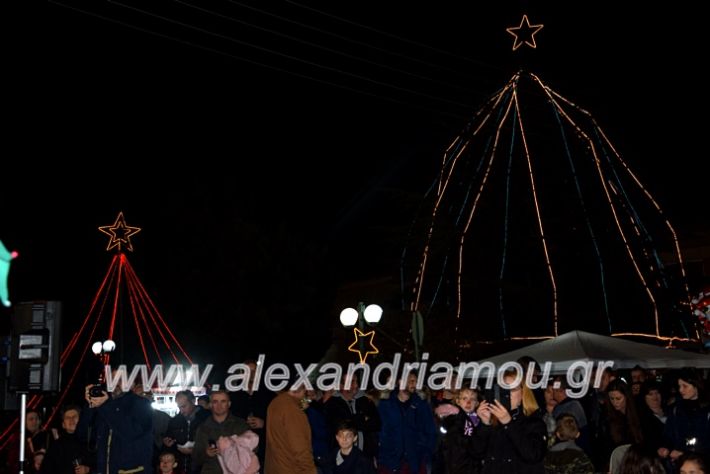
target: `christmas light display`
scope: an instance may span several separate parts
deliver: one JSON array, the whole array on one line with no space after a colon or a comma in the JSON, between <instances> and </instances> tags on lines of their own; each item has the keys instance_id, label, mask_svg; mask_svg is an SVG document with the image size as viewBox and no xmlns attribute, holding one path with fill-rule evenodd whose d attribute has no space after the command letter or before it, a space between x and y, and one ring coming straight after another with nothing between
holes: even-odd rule
<instances>
[{"instance_id":1,"label":"christmas light display","mask_svg":"<svg viewBox=\"0 0 710 474\"><path fill-rule=\"evenodd\" d=\"M374 330L364 333L359 328L354 328L355 341L348 347L349 351L357 353L361 364L365 363L368 355L374 355L379 353L378 348L374 344L375 331ZM364 343L361 348L360 339L364 339L369 337L367 344L370 348L366 348Z\"/></svg>"},{"instance_id":2,"label":"christmas light display","mask_svg":"<svg viewBox=\"0 0 710 474\"><path fill-rule=\"evenodd\" d=\"M600 333L641 335L661 339L697 339L699 335L687 311L689 296L677 234L653 197L627 165L590 113L557 93L532 73L519 72L485 103L458 137L446 149L439 174L427 194L422 214L415 219L402 258L401 272L404 309L423 312L424 318L452 326L456 339L484 341L553 336L583 326ZM661 251L673 256L661 260Z\"/></svg>"},{"instance_id":3,"label":"christmas light display","mask_svg":"<svg viewBox=\"0 0 710 474\"><path fill-rule=\"evenodd\" d=\"M109 226L102 226L97 229L111 237L106 249L106 251L110 250L115 247L118 247L118 251L121 252L121 245L125 246L127 250L131 251L133 250L130 237L141 231L141 228L135 227L127 226L122 212L119 213L113 225Z\"/></svg>"},{"instance_id":4,"label":"christmas light display","mask_svg":"<svg viewBox=\"0 0 710 474\"><path fill-rule=\"evenodd\" d=\"M534 36L545 26L542 24L531 25L527 16L528 15L523 15L520 25L517 27L510 27L505 30L514 37L513 51L515 51L523 45L527 45L534 49L536 48L536 44Z\"/></svg>"},{"instance_id":5,"label":"christmas light display","mask_svg":"<svg viewBox=\"0 0 710 474\"><path fill-rule=\"evenodd\" d=\"M116 340L120 348L130 347L133 343L142 356L142 361L150 370L156 363L161 365L166 357L176 364L193 364L192 360L178 340L148 294L125 254L120 251L121 245L132 251L130 237L142 229L125 225L124 215L120 212L114 226L106 226L98 229L112 237L107 250L118 246L119 252L115 254L81 325L60 355L60 367L66 371L64 388L45 422L45 428L50 424L60 408L64 405L68 393L74 388L81 370L85 368L85 357L91 353L91 344L103 335L103 339ZM16 418L0 435L0 451L12 441L18 420ZM43 395L33 395L28 401L28 408L37 408L43 400ZM102 361L109 365L111 354L105 354ZM131 324L135 332L131 331Z\"/></svg>"}]
</instances>

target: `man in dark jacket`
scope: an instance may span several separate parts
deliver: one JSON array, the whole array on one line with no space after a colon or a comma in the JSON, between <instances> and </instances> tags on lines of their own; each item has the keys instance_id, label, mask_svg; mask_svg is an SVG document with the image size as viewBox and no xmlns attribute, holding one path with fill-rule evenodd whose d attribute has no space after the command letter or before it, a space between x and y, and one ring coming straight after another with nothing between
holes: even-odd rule
<instances>
[{"instance_id":1,"label":"man in dark jacket","mask_svg":"<svg viewBox=\"0 0 710 474\"><path fill-rule=\"evenodd\" d=\"M410 374L404 389L392 391L390 397L380 401L378 408L382 424L378 457L378 468L381 473L396 473L408 468L413 474L427 473L427 467L431 464L436 441L436 431L432 410L427 401L421 399L415 391L416 383L416 375Z\"/></svg>"},{"instance_id":2,"label":"man in dark jacket","mask_svg":"<svg viewBox=\"0 0 710 474\"><path fill-rule=\"evenodd\" d=\"M182 471L186 474L191 474L196 471L192 465L192 457L196 432L200 424L210 416L210 412L197 405L196 405L194 393L188 390L177 392L175 399L179 412L169 421L166 435L162 440L164 445L172 452L176 455L176 459Z\"/></svg>"},{"instance_id":3,"label":"man in dark jacket","mask_svg":"<svg viewBox=\"0 0 710 474\"><path fill-rule=\"evenodd\" d=\"M152 452L153 446L152 423L152 410L150 401L129 391L123 392L119 383L114 389L110 396L104 390L101 396L91 397L90 390L94 385L86 386L85 397L90 407L82 412L80 422L80 433L86 433L89 439L96 439L97 457L96 474L116 474L121 470L128 473L152 474Z\"/></svg>"}]
</instances>

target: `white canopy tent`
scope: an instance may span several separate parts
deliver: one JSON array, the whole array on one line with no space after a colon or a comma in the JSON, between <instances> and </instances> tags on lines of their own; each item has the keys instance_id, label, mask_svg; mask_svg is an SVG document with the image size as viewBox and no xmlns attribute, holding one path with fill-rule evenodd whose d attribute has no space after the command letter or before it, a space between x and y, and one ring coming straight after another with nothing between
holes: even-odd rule
<instances>
[{"instance_id":1,"label":"white canopy tent","mask_svg":"<svg viewBox=\"0 0 710 474\"><path fill-rule=\"evenodd\" d=\"M539 363L551 362L551 374L564 373L576 361L594 362L613 361L613 369L630 369L637 365L650 369L691 367L702 368L710 368L710 355L695 353L677 349L670 349L582 331L573 331L551 339L480 361L479 363L492 362L496 368L507 362L514 362L524 356L532 357Z\"/></svg>"}]
</instances>

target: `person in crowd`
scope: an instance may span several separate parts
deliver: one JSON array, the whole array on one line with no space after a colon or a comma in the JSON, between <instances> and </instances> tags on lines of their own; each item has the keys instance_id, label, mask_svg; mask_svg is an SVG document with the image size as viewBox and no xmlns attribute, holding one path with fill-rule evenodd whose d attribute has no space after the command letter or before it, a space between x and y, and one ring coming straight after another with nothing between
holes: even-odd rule
<instances>
[{"instance_id":1,"label":"person in crowd","mask_svg":"<svg viewBox=\"0 0 710 474\"><path fill-rule=\"evenodd\" d=\"M665 469L655 453L649 452L642 446L638 444L632 444L627 449L622 459L618 474L667 474Z\"/></svg>"},{"instance_id":2,"label":"person in crowd","mask_svg":"<svg viewBox=\"0 0 710 474\"><path fill-rule=\"evenodd\" d=\"M266 421L267 409L271 401L274 397L274 393L263 386L263 381L259 387L255 386L257 381L256 375L258 366L256 361L252 359L248 359L243 362L249 369L249 373L246 390L239 390L230 392L231 406L231 411L234 416L245 420L251 431L258 435L260 440L257 452L260 464L263 466L265 461L266 439L265 431Z\"/></svg>"},{"instance_id":3,"label":"person in crowd","mask_svg":"<svg viewBox=\"0 0 710 474\"><path fill-rule=\"evenodd\" d=\"M303 407L307 417L311 429L312 447L314 462L320 474L323 470L324 464L331 450L330 433L326 419L325 410L322 401L322 392L318 388L313 390L306 390L306 395L303 401Z\"/></svg>"},{"instance_id":4,"label":"person in crowd","mask_svg":"<svg viewBox=\"0 0 710 474\"><path fill-rule=\"evenodd\" d=\"M232 415L230 411L230 403L229 394L223 390L217 390L210 393L211 416L207 418L198 426L195 436L195 442L192 455L193 470L199 466L201 474L222 474L223 472L217 456L219 452L216 441L222 436L240 435L249 429L245 421Z\"/></svg>"},{"instance_id":5,"label":"person in crowd","mask_svg":"<svg viewBox=\"0 0 710 474\"><path fill-rule=\"evenodd\" d=\"M556 427L555 436L557 441L549 450L544 459L544 466L546 474L594 474L594 467L589 458L575 441L580 435L576 420L573 415L563 414L556 421Z\"/></svg>"},{"instance_id":6,"label":"person in crowd","mask_svg":"<svg viewBox=\"0 0 710 474\"><path fill-rule=\"evenodd\" d=\"M42 419L40 413L36 410L31 409L26 412L26 436L27 442L26 457L30 462L30 468L31 472L39 472L50 442L50 437L48 432L42 429Z\"/></svg>"},{"instance_id":7,"label":"person in crowd","mask_svg":"<svg viewBox=\"0 0 710 474\"><path fill-rule=\"evenodd\" d=\"M210 400L210 396L206 394L200 396L197 400L197 404L205 410L209 411L210 410L211 410Z\"/></svg>"},{"instance_id":8,"label":"person in crowd","mask_svg":"<svg viewBox=\"0 0 710 474\"><path fill-rule=\"evenodd\" d=\"M568 413L575 417L580 434L576 442L587 453L591 452L590 446L588 421L583 406L579 400L568 396L566 391L569 387L566 377L559 376L554 378L553 391L553 397L556 403L552 413L554 418L556 419L563 414Z\"/></svg>"},{"instance_id":9,"label":"person in crowd","mask_svg":"<svg viewBox=\"0 0 710 474\"><path fill-rule=\"evenodd\" d=\"M399 386L389 394L389 397L380 401L378 409L382 425L381 431L379 436L380 442L377 460L379 474L387 474L403 472L409 472L413 474L425 474L432 461L436 440L436 430L431 407L426 401L422 400L416 392L417 374L409 373L403 384L399 380Z\"/></svg>"},{"instance_id":10,"label":"person in crowd","mask_svg":"<svg viewBox=\"0 0 710 474\"><path fill-rule=\"evenodd\" d=\"M647 379L647 373L645 369L638 365L637 365L632 368L630 373L631 377L631 390L634 397L638 396L642 385Z\"/></svg>"},{"instance_id":11,"label":"person in crowd","mask_svg":"<svg viewBox=\"0 0 710 474\"><path fill-rule=\"evenodd\" d=\"M478 429L474 431L476 449L482 450L483 461L481 474L505 473L528 474L544 474L543 460L547 450L546 427L539 414L539 408L534 395L516 371L505 371L503 379L509 387L518 379L518 384L510 389L510 406L506 407L500 400L491 399L482 401L478 408L477 413L481 421Z\"/></svg>"},{"instance_id":12,"label":"person in crowd","mask_svg":"<svg viewBox=\"0 0 710 474\"><path fill-rule=\"evenodd\" d=\"M153 429L152 427L154 445L153 446L153 460L152 464L155 465L158 463L158 456L163 448L163 440L166 434L171 418L168 414L152 407L153 395L151 391L145 389L142 383L138 383L133 386L132 391L137 395L147 399L151 402L151 408Z\"/></svg>"},{"instance_id":13,"label":"person in crowd","mask_svg":"<svg viewBox=\"0 0 710 474\"><path fill-rule=\"evenodd\" d=\"M603 472L609 461L608 455L603 436L604 431L603 429L606 407L608 400L608 396L606 392L607 387L610 382L616 379L616 373L609 367L605 367L600 374L596 367L592 375L592 384L587 393L581 400L588 423L588 448L582 447L590 456L597 471Z\"/></svg>"},{"instance_id":14,"label":"person in crowd","mask_svg":"<svg viewBox=\"0 0 710 474\"><path fill-rule=\"evenodd\" d=\"M655 453L661 447L662 443L664 429L667 418L659 384L652 380L648 380L642 383L639 393L638 404L638 410L644 441L644 445Z\"/></svg>"},{"instance_id":15,"label":"person in crowd","mask_svg":"<svg viewBox=\"0 0 710 474\"><path fill-rule=\"evenodd\" d=\"M373 467L377 454L379 441L378 437L382 425L377 407L373 402L360 388L358 374L354 373L349 382L346 374L342 377L339 390L334 393L324 406L324 411L329 430L329 440L335 439L336 429L345 421L349 421L358 430L357 447L370 462ZM334 445L331 440L330 447Z\"/></svg>"},{"instance_id":16,"label":"person in crowd","mask_svg":"<svg viewBox=\"0 0 710 474\"><path fill-rule=\"evenodd\" d=\"M357 446L358 430L351 421L343 421L337 427L335 437L338 445L326 459L323 468L323 474L374 474L374 469L370 461Z\"/></svg>"},{"instance_id":17,"label":"person in crowd","mask_svg":"<svg viewBox=\"0 0 710 474\"><path fill-rule=\"evenodd\" d=\"M294 386L296 380L292 377L286 390L276 396L268 406L266 421L266 450L264 474L316 474L316 467L314 463L311 438L311 432L307 417L302 408L301 401L305 395L305 387L301 385L297 387Z\"/></svg>"},{"instance_id":18,"label":"person in crowd","mask_svg":"<svg viewBox=\"0 0 710 474\"><path fill-rule=\"evenodd\" d=\"M608 461L613 450L620 445L631 444L639 444L643 442L643 435L639 418L633 396L627 383L620 379L616 379L608 384L607 393L609 401L606 406L601 435L604 452Z\"/></svg>"},{"instance_id":19,"label":"person in crowd","mask_svg":"<svg viewBox=\"0 0 710 474\"><path fill-rule=\"evenodd\" d=\"M476 412L479 395L478 391L464 384L464 388L454 395L454 404L441 404L434 410L440 421L442 437L435 459L434 474L474 474L479 472L481 462L474 445L474 431L479 428L480 420Z\"/></svg>"},{"instance_id":20,"label":"person in crowd","mask_svg":"<svg viewBox=\"0 0 710 474\"><path fill-rule=\"evenodd\" d=\"M57 438L51 441L40 470L41 474L89 474L90 470L95 467L94 456L90 453L85 440L80 440L76 433L81 411L80 407L71 405L64 408L61 412L61 432L57 434Z\"/></svg>"},{"instance_id":21,"label":"person in crowd","mask_svg":"<svg viewBox=\"0 0 710 474\"><path fill-rule=\"evenodd\" d=\"M680 467L678 472L681 474L710 474L709 465L706 458L694 453L684 454L680 459L678 463Z\"/></svg>"},{"instance_id":22,"label":"person in crowd","mask_svg":"<svg viewBox=\"0 0 710 474\"><path fill-rule=\"evenodd\" d=\"M538 385L542 376L541 367L538 361L530 356L526 355L518 358L517 363L522 367L524 376L523 380L525 383L529 379L533 384ZM543 407L545 402L544 395L544 388L531 388L535 396L538 406Z\"/></svg>"},{"instance_id":23,"label":"person in crowd","mask_svg":"<svg viewBox=\"0 0 710 474\"><path fill-rule=\"evenodd\" d=\"M544 391L543 394L545 404L542 411L542 419L545 423L547 428L548 443L548 447L551 446L555 443L556 423L554 412L554 410L557 405L557 401L555 400L554 393L553 382L550 381Z\"/></svg>"},{"instance_id":24,"label":"person in crowd","mask_svg":"<svg viewBox=\"0 0 710 474\"><path fill-rule=\"evenodd\" d=\"M149 400L138 396L130 390L124 392L119 383L110 394L103 390L99 396L92 394L91 389L94 385L85 386L85 398L89 407L83 410L80 418L79 429L80 437L89 439L90 444L95 440L97 455L96 465L101 473L112 474L120 471L152 473L152 453L153 449L152 426L152 408Z\"/></svg>"},{"instance_id":25,"label":"person in crowd","mask_svg":"<svg viewBox=\"0 0 710 474\"><path fill-rule=\"evenodd\" d=\"M183 474L176 459L175 453L169 451L165 451L160 453L158 457L158 468L157 472L160 474Z\"/></svg>"},{"instance_id":26,"label":"person in crowd","mask_svg":"<svg viewBox=\"0 0 710 474\"><path fill-rule=\"evenodd\" d=\"M704 383L696 369L688 368L680 372L677 383L678 387L679 399L674 405L669 408L667 413L668 417L664 429L662 446L657 450L659 457L676 462L685 452L692 452L707 455L710 451L710 411L704 389Z\"/></svg>"},{"instance_id":27,"label":"person in crowd","mask_svg":"<svg viewBox=\"0 0 710 474\"><path fill-rule=\"evenodd\" d=\"M175 401L178 408L178 412L170 421L163 442L164 447L174 454L178 462L181 471L187 474L197 474L199 471L193 465L192 458L196 433L199 426L203 422L211 415L210 411L203 408L195 403L195 395L189 390L179 391L175 396Z\"/></svg>"}]
</instances>

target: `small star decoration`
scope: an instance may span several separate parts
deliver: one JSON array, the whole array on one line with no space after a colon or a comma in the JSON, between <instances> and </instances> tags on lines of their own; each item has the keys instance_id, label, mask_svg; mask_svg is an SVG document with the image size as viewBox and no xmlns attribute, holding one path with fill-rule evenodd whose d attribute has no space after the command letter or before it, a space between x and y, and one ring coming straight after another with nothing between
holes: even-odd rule
<instances>
[{"instance_id":1,"label":"small star decoration","mask_svg":"<svg viewBox=\"0 0 710 474\"><path fill-rule=\"evenodd\" d=\"M534 35L542 29L544 25L542 24L531 25L527 16L528 15L523 15L520 25L517 27L512 27L506 28L506 31L511 34L515 38L513 46L513 52L519 48L524 44L536 49L536 45Z\"/></svg>"},{"instance_id":2,"label":"small star decoration","mask_svg":"<svg viewBox=\"0 0 710 474\"><path fill-rule=\"evenodd\" d=\"M375 332L374 330L364 333L358 328L354 328L355 340L348 348L349 351L358 353L361 365L365 363L368 355L374 355L379 353L379 351L373 342L374 338ZM369 337L369 350L366 346L363 350L359 349L359 342L360 338L364 338Z\"/></svg>"},{"instance_id":3,"label":"small star decoration","mask_svg":"<svg viewBox=\"0 0 710 474\"><path fill-rule=\"evenodd\" d=\"M127 226L122 212L119 212L118 216L114 224L110 226L102 226L97 229L110 236L110 240L106 250L110 250L117 246L120 253L122 243L129 251L133 251L132 245L129 238L139 232L142 228Z\"/></svg>"}]
</instances>

